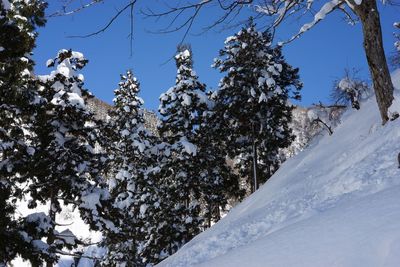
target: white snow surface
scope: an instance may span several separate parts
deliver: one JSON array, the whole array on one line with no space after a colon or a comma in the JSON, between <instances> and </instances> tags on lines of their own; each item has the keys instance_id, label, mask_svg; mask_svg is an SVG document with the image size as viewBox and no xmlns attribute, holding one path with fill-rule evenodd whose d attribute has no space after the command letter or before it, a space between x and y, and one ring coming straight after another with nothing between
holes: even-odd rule
<instances>
[{"instance_id":1,"label":"white snow surface","mask_svg":"<svg viewBox=\"0 0 400 267\"><path fill-rule=\"evenodd\" d=\"M400 148L400 118L382 126L375 99L373 97L364 102L360 111L347 110L332 136L326 135L319 138L301 153L285 162L274 176L257 191L236 207L223 219L206 231L196 237L176 253L162 262L157 266L205 266L209 267L262 266L302 266L306 267L319 266L363 267L374 266L400 266L400 170L397 158ZM395 87L400 85L400 72L395 72ZM400 109L400 101L395 101L396 109ZM400 99L399 93L396 89L396 98Z\"/></svg>"}]
</instances>

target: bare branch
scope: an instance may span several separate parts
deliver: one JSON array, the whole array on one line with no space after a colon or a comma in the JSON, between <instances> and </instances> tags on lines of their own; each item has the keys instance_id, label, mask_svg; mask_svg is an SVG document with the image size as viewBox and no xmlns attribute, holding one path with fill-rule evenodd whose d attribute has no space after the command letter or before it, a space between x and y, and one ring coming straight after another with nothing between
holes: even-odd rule
<instances>
[{"instance_id":1,"label":"bare branch","mask_svg":"<svg viewBox=\"0 0 400 267\"><path fill-rule=\"evenodd\" d=\"M288 40L282 43L282 44L286 44L289 43L298 38L304 33L309 30L315 26L321 21L322 21L325 16L331 13L337 9L343 4L344 4L344 1L339 1L337 4L330 6L325 10L324 10L327 6L325 5L331 5L332 3L333 2L328 2L321 8L320 13L323 9L325 13L324 12L323 16L319 15L319 11L314 17L314 20L311 22L304 25L303 26L297 34L293 36Z\"/></svg>"},{"instance_id":2,"label":"bare branch","mask_svg":"<svg viewBox=\"0 0 400 267\"><path fill-rule=\"evenodd\" d=\"M172 14L176 13L183 10L195 10L203 6L212 2L214 1L212 0L206 0L202 1L198 2L200 3L191 4L178 7L172 7L170 8L166 11L157 13L150 9L148 9L148 13L142 11L143 14L149 17L163 17Z\"/></svg>"},{"instance_id":3,"label":"bare branch","mask_svg":"<svg viewBox=\"0 0 400 267\"><path fill-rule=\"evenodd\" d=\"M65 224L55 223L56 226L69 226L73 224L75 222L70 222L72 223Z\"/></svg>"},{"instance_id":4,"label":"bare branch","mask_svg":"<svg viewBox=\"0 0 400 267\"><path fill-rule=\"evenodd\" d=\"M353 17L343 6L339 6L338 9L344 13L346 18L350 23L351 25L355 25L357 23L358 19Z\"/></svg>"},{"instance_id":5,"label":"bare branch","mask_svg":"<svg viewBox=\"0 0 400 267\"><path fill-rule=\"evenodd\" d=\"M62 11L58 11L48 16L49 17L67 16L81 11L92 6L103 2L105 0L92 0L91 2L84 4L83 4L77 8L73 9L74 10L67 11L68 6L75 0L71 0L62 6Z\"/></svg>"},{"instance_id":6,"label":"bare branch","mask_svg":"<svg viewBox=\"0 0 400 267\"><path fill-rule=\"evenodd\" d=\"M321 123L328 131L329 135L332 135L333 133L333 132L332 128L323 121L318 117L312 121L312 124L318 123L316 124Z\"/></svg>"},{"instance_id":7,"label":"bare branch","mask_svg":"<svg viewBox=\"0 0 400 267\"><path fill-rule=\"evenodd\" d=\"M231 17L236 18L240 12L243 6L253 3L253 0L239 0L231 1L227 4L224 3L227 1L219 0L205 0L194 3L189 3L185 5L170 7L167 8L167 10L160 12L156 12L152 9L142 10L142 14L148 17L158 19L172 15L174 16L168 26L158 31L152 31L152 33L167 33L176 32L180 30L185 29L183 37L180 43L183 43L192 28L193 24L195 20L199 14L201 9L208 5L214 4L224 11L224 13L208 26L203 29L202 33L203 33L227 21ZM174 28L171 27L181 18L184 20ZM185 17L183 16L188 15Z\"/></svg>"},{"instance_id":8,"label":"bare branch","mask_svg":"<svg viewBox=\"0 0 400 267\"><path fill-rule=\"evenodd\" d=\"M69 36L67 37L74 38L86 38L91 37L95 35L97 35L107 30L115 21L121 14L130 8L132 9L135 4L136 4L137 0L133 0L129 2L129 3L116 13L104 27L97 31L86 35ZM131 31L131 39L133 35L133 34ZM132 11L131 14L132 15L133 15Z\"/></svg>"},{"instance_id":9,"label":"bare branch","mask_svg":"<svg viewBox=\"0 0 400 267\"><path fill-rule=\"evenodd\" d=\"M130 8L130 36L129 34L130 40L130 56L134 55L133 54L133 40L134 24L134 5L132 4Z\"/></svg>"},{"instance_id":10,"label":"bare branch","mask_svg":"<svg viewBox=\"0 0 400 267\"><path fill-rule=\"evenodd\" d=\"M235 20L240 13L243 7L243 5L238 2L233 3L227 7L220 7L227 12L222 15L210 25L204 28L202 32L200 33L202 34L224 23L229 24L227 25L232 24L233 20ZM235 27L243 23L243 21L237 23L232 25L232 27Z\"/></svg>"},{"instance_id":11,"label":"bare branch","mask_svg":"<svg viewBox=\"0 0 400 267\"><path fill-rule=\"evenodd\" d=\"M203 33L225 22L229 24L238 16L244 6L252 4L254 0L199 0L194 2L182 5L170 6L165 2L167 7L165 11L156 12L152 9L141 10L141 13L150 18L154 18L157 20L172 15L173 17L169 24L164 28L157 31L152 31L152 33L163 33L161 34L176 32L184 29L184 34L180 43L183 43L187 36L191 31L195 21L203 7L211 5L215 5L225 12L208 26L203 29ZM90 34L69 36L71 38L87 38L105 32L118 18L122 14L130 8L130 33L129 35L132 48L133 34L133 8L137 1L138 0L129 0L129 2L112 17L104 27ZM79 7L69 11L66 9L76 0L67 0L63 6L62 10L51 15L52 17L72 14L99 3L105 2L105 0L91 0L87 3L83 3ZM181 23L177 23L180 19Z\"/></svg>"},{"instance_id":12,"label":"bare branch","mask_svg":"<svg viewBox=\"0 0 400 267\"><path fill-rule=\"evenodd\" d=\"M84 255L77 253L71 253L59 250L57 250L56 253L61 255L70 256L76 258L85 258L95 260L101 260L101 258L95 257Z\"/></svg>"},{"instance_id":13,"label":"bare branch","mask_svg":"<svg viewBox=\"0 0 400 267\"><path fill-rule=\"evenodd\" d=\"M328 109L336 108L340 109L344 109L348 106L344 105L336 104L330 105L326 105L322 104L322 102L317 103L319 104L312 104L312 106L313 106L325 109L325 108Z\"/></svg>"}]
</instances>

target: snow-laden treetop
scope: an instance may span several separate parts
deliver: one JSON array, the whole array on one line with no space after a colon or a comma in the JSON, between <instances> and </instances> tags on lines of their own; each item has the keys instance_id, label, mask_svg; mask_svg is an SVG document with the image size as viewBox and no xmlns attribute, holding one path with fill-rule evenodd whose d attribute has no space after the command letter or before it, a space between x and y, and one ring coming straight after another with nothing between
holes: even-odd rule
<instances>
[{"instance_id":1,"label":"snow-laden treetop","mask_svg":"<svg viewBox=\"0 0 400 267\"><path fill-rule=\"evenodd\" d=\"M51 102L55 105L65 106L71 104L83 109L87 109L82 94L82 90L78 85L84 81L84 76L77 71L81 69L89 62L82 53L69 50L63 49L58 52L56 59L49 59L46 63L48 67L54 67L56 64L56 70L54 70L48 75L37 76L43 82L52 82L52 87L56 92ZM62 82L55 79L58 76ZM65 86L67 83L69 86Z\"/></svg>"}]
</instances>

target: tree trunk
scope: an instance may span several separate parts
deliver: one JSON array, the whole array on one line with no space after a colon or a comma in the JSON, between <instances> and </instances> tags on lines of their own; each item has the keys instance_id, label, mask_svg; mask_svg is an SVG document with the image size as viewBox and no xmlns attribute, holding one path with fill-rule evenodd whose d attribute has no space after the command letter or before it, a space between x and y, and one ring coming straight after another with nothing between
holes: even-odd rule
<instances>
[{"instance_id":1,"label":"tree trunk","mask_svg":"<svg viewBox=\"0 0 400 267\"><path fill-rule=\"evenodd\" d=\"M266 162L267 164L267 174L266 181L272 176L272 172L271 167L272 163L271 162L267 160Z\"/></svg>"},{"instance_id":2,"label":"tree trunk","mask_svg":"<svg viewBox=\"0 0 400 267\"><path fill-rule=\"evenodd\" d=\"M387 122L389 118L388 114L388 110L392 103L393 99L393 93L394 89L384 52L380 19L379 13L377 9L377 5L376 0L363 0L360 5L355 5L354 10L362 23L364 40L364 47L370 71L372 77L375 94L383 124Z\"/></svg>"},{"instance_id":3,"label":"tree trunk","mask_svg":"<svg viewBox=\"0 0 400 267\"><path fill-rule=\"evenodd\" d=\"M209 214L208 212L207 224L207 228L210 228L211 227L212 215L213 209L213 205L210 203L208 203L208 210Z\"/></svg>"},{"instance_id":4,"label":"tree trunk","mask_svg":"<svg viewBox=\"0 0 400 267\"><path fill-rule=\"evenodd\" d=\"M253 141L252 147L253 159L253 181L252 192L255 192L257 189L258 185L257 168L257 154L256 143L254 139Z\"/></svg>"},{"instance_id":5,"label":"tree trunk","mask_svg":"<svg viewBox=\"0 0 400 267\"><path fill-rule=\"evenodd\" d=\"M218 222L221 218L220 209L219 205L216 205L215 210L215 222Z\"/></svg>"},{"instance_id":6,"label":"tree trunk","mask_svg":"<svg viewBox=\"0 0 400 267\"><path fill-rule=\"evenodd\" d=\"M54 223L55 223L56 217L56 213L54 208L53 208L55 200L55 195L53 190L51 190L51 196L49 212L49 216ZM49 234L47 240L46 240L48 245L50 246L54 243L55 239L54 233L55 229L55 225L54 224L53 228ZM51 261L47 261L46 263L46 267L53 267L53 262Z\"/></svg>"}]
</instances>

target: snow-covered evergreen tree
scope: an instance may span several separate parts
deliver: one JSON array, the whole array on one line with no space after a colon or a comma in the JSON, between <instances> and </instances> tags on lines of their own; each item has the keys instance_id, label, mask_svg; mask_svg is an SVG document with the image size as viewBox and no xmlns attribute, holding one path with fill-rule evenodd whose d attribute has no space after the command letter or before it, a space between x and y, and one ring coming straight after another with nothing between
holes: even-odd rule
<instances>
[{"instance_id":1,"label":"snow-covered evergreen tree","mask_svg":"<svg viewBox=\"0 0 400 267\"><path fill-rule=\"evenodd\" d=\"M148 225L154 220L153 209L158 209L159 205L156 183L149 174L154 162L154 152L153 148L154 138L144 126L144 121L142 105L144 101L138 96L140 85L133 73L129 71L121 77L119 87L115 92L114 104L115 108L110 115L111 137L111 147L107 150L111 151L113 161L109 184L114 207L117 211L115 224L119 226L120 231L106 231L104 242L108 249L107 255L103 262L104 266L144 266L151 260L142 254L148 250Z\"/></svg>"},{"instance_id":2,"label":"snow-covered evergreen tree","mask_svg":"<svg viewBox=\"0 0 400 267\"><path fill-rule=\"evenodd\" d=\"M291 117L292 106L289 102L290 97L299 98L299 91L302 86L298 79L298 71L285 62L280 47L272 48L271 43L271 35L267 32L258 32L251 18L249 25L225 41L225 47L220 52L220 57L215 60L215 67L226 74L220 83L220 88L214 95L216 103L215 107L216 119L219 124L219 131L214 134L220 138L221 143L227 142L229 157L239 159L239 169L244 177L253 177L249 182L254 190L263 182L271 176L280 160L278 153L279 149L287 147L293 139L289 124Z\"/></svg>"},{"instance_id":3,"label":"snow-covered evergreen tree","mask_svg":"<svg viewBox=\"0 0 400 267\"><path fill-rule=\"evenodd\" d=\"M24 225L20 224L15 215L15 201L23 196L23 192L19 184L26 182L28 170L27 164L30 160L33 150L28 140L29 129L35 117L34 105L37 100L35 85L35 79L31 72L34 64L30 55L35 46L35 42L37 35L35 31L36 27L45 25L44 11L47 5L42 1L2 0L0 4L0 215L0 266L4 266L18 255L36 262L40 260L40 254L35 251L33 246L22 232Z\"/></svg>"},{"instance_id":4,"label":"snow-covered evergreen tree","mask_svg":"<svg viewBox=\"0 0 400 267\"><path fill-rule=\"evenodd\" d=\"M144 221L143 232L145 242L140 245L139 250L144 263L151 265L155 265L170 255L176 252L182 244L181 235L180 231L183 230L181 222L176 211L178 201L174 197L175 195L171 186L173 183L170 178L173 177L169 165L171 153L171 149L170 145L159 141L153 148L153 164L148 166L146 175L150 180L154 182L153 191L145 197L151 200L152 198L153 205L147 206L145 210L146 216Z\"/></svg>"},{"instance_id":5,"label":"snow-covered evergreen tree","mask_svg":"<svg viewBox=\"0 0 400 267\"><path fill-rule=\"evenodd\" d=\"M30 179L28 189L31 199L29 203L29 208L35 208L38 203L50 205L48 213L34 213L27 217L25 223L37 223L46 227L38 227L40 234L46 238L46 243L40 239L32 240L38 250L46 255L46 266L52 266L57 261L59 252L65 248L70 249L76 247L79 240L68 229L58 233L56 218L57 214L61 212L62 205L71 205L79 209L82 219L88 223L92 229L113 228L113 224L102 216L107 213L106 201L110 198L105 186L105 182L101 175L102 168L106 158L94 150L99 135L97 122L87 107L87 99L92 96L83 86L83 75L78 73L88 62L81 53L68 50L61 50L55 59L47 62L48 67L57 66L55 70L49 75L39 77L39 87L38 92L42 100L37 106L37 114L33 130L33 154L29 173Z\"/></svg>"},{"instance_id":6,"label":"snow-covered evergreen tree","mask_svg":"<svg viewBox=\"0 0 400 267\"><path fill-rule=\"evenodd\" d=\"M160 126L160 134L164 141L170 145L170 153L167 154L168 159L162 164L164 189L168 194L169 201L171 204L171 214L169 215L171 231L171 235L167 250L169 254L175 252L180 246L188 241L200 232L200 227L203 223L203 219L200 215L201 179L196 158L198 155L198 150L196 144L196 131L198 130L203 114L208 108L208 101L205 91L205 85L198 81L198 77L192 68L193 64L191 50L188 46L179 46L177 55L175 56L177 68L176 84L165 93L160 96L160 104L159 111L162 116Z\"/></svg>"},{"instance_id":7,"label":"snow-covered evergreen tree","mask_svg":"<svg viewBox=\"0 0 400 267\"><path fill-rule=\"evenodd\" d=\"M239 187L239 178L230 165L229 167L226 152L226 147L224 143L220 143L217 138L213 134L220 129L213 128L220 125L215 123L214 113L212 111L213 102L209 93L210 111L204 113L203 117L196 136L196 145L198 149L196 163L198 165L201 193L200 203L201 201L201 212L205 220L205 227L210 227L212 223L217 222L220 218L220 212L225 210L229 201L237 201L245 194Z\"/></svg>"},{"instance_id":8,"label":"snow-covered evergreen tree","mask_svg":"<svg viewBox=\"0 0 400 267\"><path fill-rule=\"evenodd\" d=\"M177 68L176 84L160 96L160 102L159 111L162 116L159 126L160 135L165 137L171 144L181 141L182 137L190 141L194 138L195 132L195 128L199 126L204 111L208 110L208 99L205 93L206 85L198 81L198 77L196 73L193 69L192 51L190 45L180 45L178 48L178 52L175 57Z\"/></svg>"}]
</instances>

